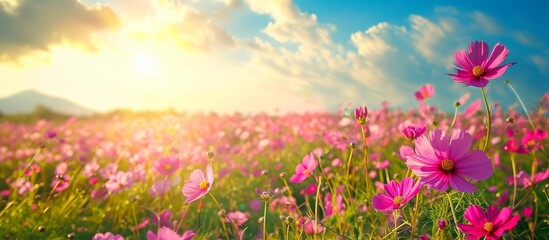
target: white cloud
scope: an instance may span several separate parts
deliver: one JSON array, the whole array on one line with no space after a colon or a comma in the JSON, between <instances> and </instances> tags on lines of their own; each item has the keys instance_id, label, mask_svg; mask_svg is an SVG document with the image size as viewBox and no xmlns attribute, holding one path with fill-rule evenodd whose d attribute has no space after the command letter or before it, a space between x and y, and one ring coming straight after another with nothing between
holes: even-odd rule
<instances>
[{"instance_id":1,"label":"white cloud","mask_svg":"<svg viewBox=\"0 0 549 240\"><path fill-rule=\"evenodd\" d=\"M540 55L532 55L531 58L531 60L536 66L540 71L542 73L547 76L549 76L549 61L547 57L544 57Z\"/></svg>"},{"instance_id":2,"label":"white cloud","mask_svg":"<svg viewBox=\"0 0 549 240\"><path fill-rule=\"evenodd\" d=\"M269 22L267 26L263 30L267 35L282 43L298 43L307 46L315 46L331 44L332 42L330 34L335 30L335 25L326 24L322 25L318 23L316 15L302 12L291 0L270 1L254 0L246 0L247 3L252 11L262 14L266 14L270 15L273 21Z\"/></svg>"},{"instance_id":3,"label":"white cloud","mask_svg":"<svg viewBox=\"0 0 549 240\"><path fill-rule=\"evenodd\" d=\"M472 17L473 21L472 29L478 28L480 27L482 31L493 35L502 33L502 29L497 22L487 15L479 11L474 11L474 12L471 17Z\"/></svg>"},{"instance_id":4,"label":"white cloud","mask_svg":"<svg viewBox=\"0 0 549 240\"><path fill-rule=\"evenodd\" d=\"M351 40L358 49L359 54L363 56L368 56L383 55L389 51L398 51L395 47L390 46L386 41L389 37L389 33L406 33L406 29L402 27L393 26L385 22L383 22L371 27L363 32L356 32L351 35Z\"/></svg>"},{"instance_id":5,"label":"white cloud","mask_svg":"<svg viewBox=\"0 0 549 240\"><path fill-rule=\"evenodd\" d=\"M38 54L49 57L50 50L54 45L68 44L88 50L97 50L97 34L103 30L116 29L119 25L119 20L115 12L109 7L101 5L88 5L76 0L43 0L11 1L2 0L0 4L0 60L6 60L11 62L20 63L26 57Z\"/></svg>"}]
</instances>

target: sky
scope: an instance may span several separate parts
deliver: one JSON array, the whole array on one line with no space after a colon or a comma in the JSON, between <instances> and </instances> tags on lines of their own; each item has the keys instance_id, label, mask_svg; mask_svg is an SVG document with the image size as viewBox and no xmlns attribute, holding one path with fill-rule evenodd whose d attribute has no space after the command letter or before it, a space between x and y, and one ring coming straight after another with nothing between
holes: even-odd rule
<instances>
[{"instance_id":1,"label":"sky","mask_svg":"<svg viewBox=\"0 0 549 240\"><path fill-rule=\"evenodd\" d=\"M455 83L447 74L455 73L453 55L457 50L466 49L471 41L483 40L492 47L499 41L510 50L506 62L517 62L501 78L491 81L486 88L490 101L499 102L506 107L518 102L503 80L509 80L529 107L534 107L549 87L549 31L542 31L549 23L543 1L447 1L402 1L218 0L0 0L0 98L30 89L64 98L86 107L103 112L121 108L140 110L158 110L173 108L181 111L222 112L272 112L333 111L340 107L365 105L376 109L386 100L392 107L405 110L418 107L414 92L427 83L435 86L435 95L427 100L427 104L451 111L454 103L464 94L470 93L469 102L481 97L480 89Z\"/></svg>"}]
</instances>

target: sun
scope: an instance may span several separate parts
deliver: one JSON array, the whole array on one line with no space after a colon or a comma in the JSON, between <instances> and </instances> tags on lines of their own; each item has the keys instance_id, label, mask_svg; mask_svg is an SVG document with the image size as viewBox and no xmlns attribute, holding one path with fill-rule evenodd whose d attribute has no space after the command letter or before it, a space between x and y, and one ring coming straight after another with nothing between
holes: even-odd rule
<instances>
[{"instance_id":1,"label":"sun","mask_svg":"<svg viewBox=\"0 0 549 240\"><path fill-rule=\"evenodd\" d=\"M158 61L153 57L149 54L145 52L137 52L134 56L133 58L134 62L134 66L137 74L143 77L152 77L158 75L159 71L159 68Z\"/></svg>"}]
</instances>

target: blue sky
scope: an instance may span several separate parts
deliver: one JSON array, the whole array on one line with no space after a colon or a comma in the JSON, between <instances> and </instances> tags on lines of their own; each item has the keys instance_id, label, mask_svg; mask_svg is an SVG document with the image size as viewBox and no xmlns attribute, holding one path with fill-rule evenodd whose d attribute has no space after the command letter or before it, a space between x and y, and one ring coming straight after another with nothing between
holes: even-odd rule
<instances>
[{"instance_id":1,"label":"blue sky","mask_svg":"<svg viewBox=\"0 0 549 240\"><path fill-rule=\"evenodd\" d=\"M480 90L454 83L447 73L453 73L453 55L456 50L466 49L471 41L484 40L491 46L500 41L510 49L506 62L518 62L499 79L491 81L487 88L490 99L507 107L517 101L504 84L504 78L509 80L531 108L549 88L549 32L540 30L549 24L542 1L519 2L510 1L423 1L419 4L409 1L334 1L290 0L270 1L247 0L189 1L165 0L88 0L77 2L73 0L0 0L0 69L0 98L27 89L33 89L52 95L60 96L99 111L108 111L116 108L161 109L168 107L191 111L251 112L281 110L285 111L332 110L344 103L377 107L384 101L389 101L393 107L407 109L418 107L413 93L426 83L434 84L436 93L427 103L448 110L462 94L471 93L470 101L480 97Z\"/></svg>"}]
</instances>

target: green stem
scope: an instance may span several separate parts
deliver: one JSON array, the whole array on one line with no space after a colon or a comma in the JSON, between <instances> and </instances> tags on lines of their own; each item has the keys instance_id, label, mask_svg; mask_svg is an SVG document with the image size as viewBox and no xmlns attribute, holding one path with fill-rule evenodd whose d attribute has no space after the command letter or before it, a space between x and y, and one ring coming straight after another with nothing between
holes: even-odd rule
<instances>
[{"instance_id":1,"label":"green stem","mask_svg":"<svg viewBox=\"0 0 549 240\"><path fill-rule=\"evenodd\" d=\"M512 202L511 206L515 206L516 195L517 189L517 183L516 170L515 157L514 153L511 153L511 159L513 175L513 195Z\"/></svg>"},{"instance_id":2,"label":"green stem","mask_svg":"<svg viewBox=\"0 0 549 240\"><path fill-rule=\"evenodd\" d=\"M264 201L264 205L263 222L263 239L266 240L267 240L267 235L266 224L267 218L266 220L267 210L267 201Z\"/></svg>"},{"instance_id":3,"label":"green stem","mask_svg":"<svg viewBox=\"0 0 549 240\"><path fill-rule=\"evenodd\" d=\"M362 123L361 125L361 131L364 144L364 167L365 171L366 189L366 197L368 201L368 207L371 220L371 224L374 225L374 215L372 207L371 198L370 193L371 195L370 187L370 183L368 167L368 157L369 159L368 152L367 142L364 125Z\"/></svg>"},{"instance_id":4,"label":"green stem","mask_svg":"<svg viewBox=\"0 0 549 240\"><path fill-rule=\"evenodd\" d=\"M318 185L317 190L315 201L315 212L314 210L315 217L313 229L315 234L314 235L314 239L316 239L316 235L318 226L318 205L320 204L318 204L320 196L320 192L322 181L322 176L320 176L318 181Z\"/></svg>"},{"instance_id":5,"label":"green stem","mask_svg":"<svg viewBox=\"0 0 549 240\"><path fill-rule=\"evenodd\" d=\"M450 128L451 130L454 126L457 118L458 110L458 106L455 106L454 114L451 124Z\"/></svg>"},{"instance_id":6,"label":"green stem","mask_svg":"<svg viewBox=\"0 0 549 240\"><path fill-rule=\"evenodd\" d=\"M456 216L454 207L452 203L452 200L449 193L444 194L447 196L451 210L454 222L455 225L457 226L457 218ZM456 234L458 235L458 239L461 239L461 235L457 227L456 227L455 228Z\"/></svg>"},{"instance_id":7,"label":"green stem","mask_svg":"<svg viewBox=\"0 0 549 240\"><path fill-rule=\"evenodd\" d=\"M346 169L346 178L345 178L348 183L349 180L350 170L351 162L354 150L353 148L350 148L350 152L348 157Z\"/></svg>"},{"instance_id":8,"label":"green stem","mask_svg":"<svg viewBox=\"0 0 549 240\"><path fill-rule=\"evenodd\" d=\"M416 195L415 204L414 213L411 222L411 236L412 240L414 238L417 222L417 216L421 194Z\"/></svg>"},{"instance_id":9,"label":"green stem","mask_svg":"<svg viewBox=\"0 0 549 240\"><path fill-rule=\"evenodd\" d=\"M509 80L505 80L504 83L510 88L517 98L522 107L525 112L526 115L533 130L535 131L535 129L536 129L534 124L527 109L524 104L521 98L517 92L514 88L509 82Z\"/></svg>"},{"instance_id":10,"label":"green stem","mask_svg":"<svg viewBox=\"0 0 549 240\"><path fill-rule=\"evenodd\" d=\"M227 216L225 216L229 221L232 225L235 230L235 235L238 236L238 227L234 221ZM210 191L209 194L213 200L216 205L217 205L220 210L220 211L224 211L224 210L221 206L217 200ZM222 219L222 224L228 238L228 230L226 228L224 220L226 219Z\"/></svg>"},{"instance_id":11,"label":"green stem","mask_svg":"<svg viewBox=\"0 0 549 240\"><path fill-rule=\"evenodd\" d=\"M491 112L490 108L486 95L485 91L483 87L480 87L482 95L486 110L487 118L487 132L485 142L483 147L483 151L486 152L486 149L489 143L491 131Z\"/></svg>"}]
</instances>

